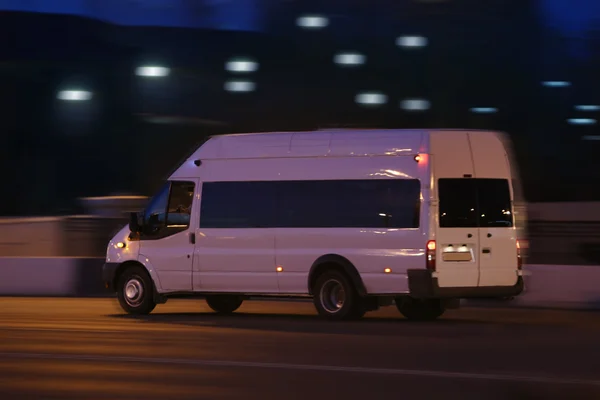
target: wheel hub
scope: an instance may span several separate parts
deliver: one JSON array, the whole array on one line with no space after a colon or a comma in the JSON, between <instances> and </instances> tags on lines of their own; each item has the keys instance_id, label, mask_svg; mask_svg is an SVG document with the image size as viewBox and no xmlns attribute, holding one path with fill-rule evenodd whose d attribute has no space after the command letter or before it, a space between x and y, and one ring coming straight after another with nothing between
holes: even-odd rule
<instances>
[{"instance_id":1,"label":"wheel hub","mask_svg":"<svg viewBox=\"0 0 600 400\"><path fill-rule=\"evenodd\" d=\"M339 311L344 306L345 302L345 291L343 286L338 280L332 279L324 283L321 289L320 297L322 306L327 312L331 313L335 313Z\"/></svg>"},{"instance_id":2,"label":"wheel hub","mask_svg":"<svg viewBox=\"0 0 600 400\"><path fill-rule=\"evenodd\" d=\"M127 303L131 306L138 306L141 302L143 298L144 292L143 285L138 278L131 278L126 284L124 289L125 299Z\"/></svg>"}]
</instances>

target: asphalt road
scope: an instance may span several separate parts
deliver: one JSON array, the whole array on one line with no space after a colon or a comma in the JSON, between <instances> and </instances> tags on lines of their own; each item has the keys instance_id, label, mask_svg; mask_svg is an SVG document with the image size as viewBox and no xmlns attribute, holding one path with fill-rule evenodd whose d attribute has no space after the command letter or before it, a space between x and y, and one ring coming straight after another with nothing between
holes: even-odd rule
<instances>
[{"instance_id":1,"label":"asphalt road","mask_svg":"<svg viewBox=\"0 0 600 400\"><path fill-rule=\"evenodd\" d=\"M501 309L455 309L437 322L417 323L405 321L392 306L370 314L361 321L337 323L320 320L310 303L270 302L248 302L233 316L213 315L202 300L173 300L157 308L152 315L142 318L125 317L113 299L64 299L0 298L0 399L314 399L600 399L600 314L589 312Z\"/></svg>"}]
</instances>

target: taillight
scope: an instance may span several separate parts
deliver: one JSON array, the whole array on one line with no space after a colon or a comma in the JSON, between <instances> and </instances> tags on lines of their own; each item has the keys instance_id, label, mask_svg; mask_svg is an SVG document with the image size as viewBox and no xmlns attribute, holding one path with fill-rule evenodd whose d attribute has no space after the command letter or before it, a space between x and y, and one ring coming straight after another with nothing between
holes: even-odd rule
<instances>
[{"instance_id":1,"label":"taillight","mask_svg":"<svg viewBox=\"0 0 600 400\"><path fill-rule=\"evenodd\" d=\"M435 240L431 240L427 242L426 249L426 265L428 270L435 271L436 269L436 242Z\"/></svg>"},{"instance_id":2,"label":"taillight","mask_svg":"<svg viewBox=\"0 0 600 400\"><path fill-rule=\"evenodd\" d=\"M518 270L521 270L522 268L522 264L521 249L519 240L516 241L517 257L517 264Z\"/></svg>"}]
</instances>

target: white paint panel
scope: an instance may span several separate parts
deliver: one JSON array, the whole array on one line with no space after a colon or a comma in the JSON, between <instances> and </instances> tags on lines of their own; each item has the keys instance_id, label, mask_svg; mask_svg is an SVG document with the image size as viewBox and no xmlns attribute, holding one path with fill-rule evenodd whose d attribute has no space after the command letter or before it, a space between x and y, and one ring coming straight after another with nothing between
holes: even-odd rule
<instances>
[{"instance_id":1,"label":"white paint panel","mask_svg":"<svg viewBox=\"0 0 600 400\"><path fill-rule=\"evenodd\" d=\"M275 134L249 135L228 135L220 137L221 145L217 155L219 158L262 157L278 157L285 156L289 152L292 133L279 133Z\"/></svg>"},{"instance_id":2,"label":"white paint panel","mask_svg":"<svg viewBox=\"0 0 600 400\"><path fill-rule=\"evenodd\" d=\"M364 284L368 293L375 294L409 294L408 280L408 276L404 274L378 272L380 273L369 273L361 274Z\"/></svg>"},{"instance_id":3,"label":"white paint panel","mask_svg":"<svg viewBox=\"0 0 600 400\"><path fill-rule=\"evenodd\" d=\"M190 229L165 238L157 240L147 240L141 241L139 258L147 265L156 272L160 281L160 286L164 292L171 291L192 291L192 260L194 249L194 245L190 243L189 235Z\"/></svg>"},{"instance_id":4,"label":"white paint panel","mask_svg":"<svg viewBox=\"0 0 600 400\"><path fill-rule=\"evenodd\" d=\"M427 236L425 230L409 229L326 228L322 229L302 228L278 228L276 242L276 263L284 269L279 275L279 285L282 293L308 293L308 276L311 266L321 255L336 254L346 258L355 266L365 281L368 293L402 293L407 291L406 273L407 269L424 268L425 264L424 251ZM384 274L384 268L392 268L392 273Z\"/></svg>"},{"instance_id":5,"label":"white paint panel","mask_svg":"<svg viewBox=\"0 0 600 400\"><path fill-rule=\"evenodd\" d=\"M321 134L312 132L298 132L293 134L291 141L289 154L291 157L322 156L328 156L332 134L328 132L322 133Z\"/></svg>"},{"instance_id":6,"label":"white paint panel","mask_svg":"<svg viewBox=\"0 0 600 400\"><path fill-rule=\"evenodd\" d=\"M337 156L345 156L355 154L390 155L390 148L395 155L394 148L404 152L408 149L415 151L425 151L420 146L426 132L417 130L332 130L297 132L274 132L222 135L213 137L196 150L190 159L240 158L299 156L290 154L290 149L296 145L303 146L305 141L328 143L331 147L332 153ZM305 154L309 156L319 156L324 155L319 147L314 153Z\"/></svg>"},{"instance_id":7,"label":"white paint panel","mask_svg":"<svg viewBox=\"0 0 600 400\"><path fill-rule=\"evenodd\" d=\"M474 169L470 146L467 132L453 131L443 131L441 132L432 132L430 136L430 145L433 162L434 174L437 179L444 177L448 178L452 177L461 178L466 174L474 174Z\"/></svg>"},{"instance_id":8,"label":"white paint panel","mask_svg":"<svg viewBox=\"0 0 600 400\"><path fill-rule=\"evenodd\" d=\"M213 291L255 293L279 293L275 261L275 230L263 228L241 229L210 229L198 229L197 234L193 273L194 290L209 292Z\"/></svg>"},{"instance_id":9,"label":"white paint panel","mask_svg":"<svg viewBox=\"0 0 600 400\"><path fill-rule=\"evenodd\" d=\"M475 172L474 176L478 178L500 178L511 179L511 174L507 154L502 142L498 136L493 132L469 132L469 138L472 150Z\"/></svg>"},{"instance_id":10,"label":"white paint panel","mask_svg":"<svg viewBox=\"0 0 600 400\"><path fill-rule=\"evenodd\" d=\"M517 249L516 245L517 233L516 229L512 228L480 228L480 244L481 250L488 249L490 253L480 253L480 271L479 286L511 286L517 284Z\"/></svg>"},{"instance_id":11,"label":"white paint panel","mask_svg":"<svg viewBox=\"0 0 600 400\"><path fill-rule=\"evenodd\" d=\"M205 182L216 181L276 180L305 180L352 179L383 179L398 178L402 179L427 177L427 168L417 163L412 156L408 157L331 157L309 158L269 159L207 160L202 167L202 178Z\"/></svg>"},{"instance_id":12,"label":"white paint panel","mask_svg":"<svg viewBox=\"0 0 600 400\"><path fill-rule=\"evenodd\" d=\"M190 234L195 232L194 226L198 224L200 211L198 202L200 187L198 179L187 178L195 184L195 193L190 216L190 225L186 230L164 238L156 240L141 240L139 243L139 259L152 273L157 275L160 282L160 292L179 291L192 291L192 270L195 245L190 241ZM153 279L156 279L153 274Z\"/></svg>"},{"instance_id":13,"label":"white paint panel","mask_svg":"<svg viewBox=\"0 0 600 400\"><path fill-rule=\"evenodd\" d=\"M418 153L421 145L423 135L421 131L389 130L390 131L383 130L381 131L337 131L333 133L330 155L335 156L342 156L395 155L414 154Z\"/></svg>"}]
</instances>

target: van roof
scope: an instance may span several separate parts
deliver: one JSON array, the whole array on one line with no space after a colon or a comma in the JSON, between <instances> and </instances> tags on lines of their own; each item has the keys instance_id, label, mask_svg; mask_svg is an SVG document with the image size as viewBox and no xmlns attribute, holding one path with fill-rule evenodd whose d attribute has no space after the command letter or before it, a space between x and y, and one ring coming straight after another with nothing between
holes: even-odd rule
<instances>
[{"instance_id":1,"label":"van roof","mask_svg":"<svg viewBox=\"0 0 600 400\"><path fill-rule=\"evenodd\" d=\"M213 136L194 152L190 159L196 160L223 159L260 158L342 156L375 156L416 154L420 152L427 152L428 148L427 136L432 132L474 131L465 129L436 129L432 130L386 129L373 129L341 128L309 131L245 133L229 134Z\"/></svg>"}]
</instances>

